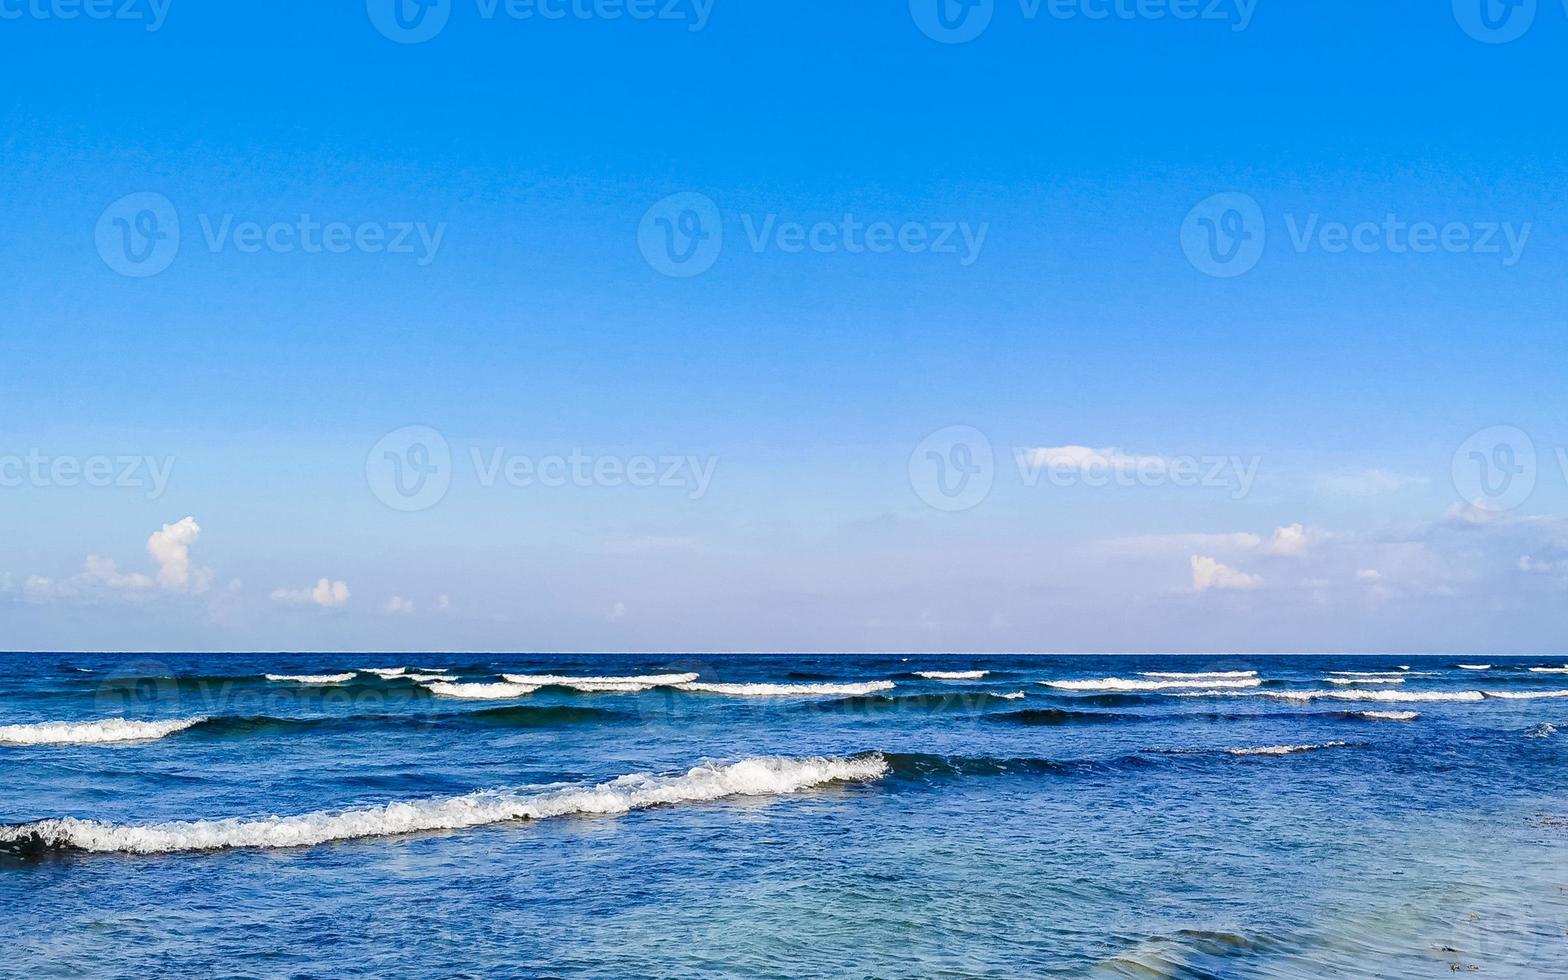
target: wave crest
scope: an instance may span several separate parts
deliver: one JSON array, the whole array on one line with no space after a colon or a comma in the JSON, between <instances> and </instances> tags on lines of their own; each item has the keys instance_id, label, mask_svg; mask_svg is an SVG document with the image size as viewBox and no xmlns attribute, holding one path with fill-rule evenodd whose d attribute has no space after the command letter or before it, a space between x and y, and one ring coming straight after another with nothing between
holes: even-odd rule
<instances>
[{"instance_id":1,"label":"wave crest","mask_svg":"<svg viewBox=\"0 0 1568 980\"><path fill-rule=\"evenodd\" d=\"M159 739L199 724L207 719L196 718L162 721L136 721L124 719L107 719L95 721L71 722L60 721L0 726L0 744L16 745L93 744L106 744Z\"/></svg>"}]
</instances>

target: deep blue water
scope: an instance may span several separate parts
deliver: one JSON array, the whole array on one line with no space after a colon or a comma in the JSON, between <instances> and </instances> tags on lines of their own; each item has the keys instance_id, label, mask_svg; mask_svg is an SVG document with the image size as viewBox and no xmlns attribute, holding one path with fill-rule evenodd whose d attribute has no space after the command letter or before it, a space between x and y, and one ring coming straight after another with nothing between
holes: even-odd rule
<instances>
[{"instance_id":1,"label":"deep blue water","mask_svg":"<svg viewBox=\"0 0 1568 980\"><path fill-rule=\"evenodd\" d=\"M1568 976L1568 696L1568 673L1531 672L1563 661L1473 657L565 656L215 654L166 656L7 654L0 706L0 974L23 976L925 976L1420 977L1472 971L1494 976ZM501 683L503 673L614 677L695 672L698 683L826 685L788 695L675 688L593 692L546 684L489 700L440 696L441 673L460 683ZM158 737L107 743L105 719L194 724ZM1150 678L1145 673L1257 672L1229 678ZM981 679L923 679L929 670L988 671ZM350 674L328 683L265 679L265 675ZM854 696L832 686L877 682L893 688ZM424 680L357 672L407 666ZM1047 686L1112 678L1134 684Z\"/></svg>"}]
</instances>

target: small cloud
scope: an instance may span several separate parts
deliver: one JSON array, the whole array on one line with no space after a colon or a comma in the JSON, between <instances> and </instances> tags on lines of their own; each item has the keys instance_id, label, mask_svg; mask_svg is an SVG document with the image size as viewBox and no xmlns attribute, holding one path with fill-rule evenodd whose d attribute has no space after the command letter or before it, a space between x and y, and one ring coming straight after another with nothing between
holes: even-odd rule
<instances>
[{"instance_id":1,"label":"small cloud","mask_svg":"<svg viewBox=\"0 0 1568 980\"><path fill-rule=\"evenodd\" d=\"M1056 470L1137 472L1162 473L1168 468L1169 462L1166 458L1154 455L1133 455L1115 447L1097 448L1075 445L1044 447L1023 450L1020 454L1029 465Z\"/></svg>"},{"instance_id":2,"label":"small cloud","mask_svg":"<svg viewBox=\"0 0 1568 980\"><path fill-rule=\"evenodd\" d=\"M123 574L118 571L117 563L113 560L90 555L85 562L85 575L112 588L135 590L150 590L157 584L151 577L140 573Z\"/></svg>"},{"instance_id":3,"label":"small cloud","mask_svg":"<svg viewBox=\"0 0 1568 980\"><path fill-rule=\"evenodd\" d=\"M1526 555L1519 558L1517 565L1519 571L1523 572L1553 575L1568 574L1568 560L1553 560L1537 558Z\"/></svg>"},{"instance_id":4,"label":"small cloud","mask_svg":"<svg viewBox=\"0 0 1568 980\"><path fill-rule=\"evenodd\" d=\"M1382 580L1383 576L1378 570L1369 568L1363 568L1357 570L1355 574L1358 580L1368 582L1378 582Z\"/></svg>"},{"instance_id":5,"label":"small cloud","mask_svg":"<svg viewBox=\"0 0 1568 980\"><path fill-rule=\"evenodd\" d=\"M618 622L626 616L627 610L625 604L618 601L613 606L608 617L611 622Z\"/></svg>"},{"instance_id":6,"label":"small cloud","mask_svg":"<svg viewBox=\"0 0 1568 980\"><path fill-rule=\"evenodd\" d=\"M387 602L384 607L385 611L391 614L406 615L411 614L416 610L413 601L397 596L393 596Z\"/></svg>"},{"instance_id":7,"label":"small cloud","mask_svg":"<svg viewBox=\"0 0 1568 980\"><path fill-rule=\"evenodd\" d=\"M1190 558L1193 590L1199 592L1211 590L1247 590L1259 587L1263 580L1258 576L1243 572L1223 564L1210 557L1194 555Z\"/></svg>"},{"instance_id":8,"label":"small cloud","mask_svg":"<svg viewBox=\"0 0 1568 980\"><path fill-rule=\"evenodd\" d=\"M1452 503L1447 509L1442 523L1448 526L1469 527L1490 524L1498 518L1500 512L1488 509L1473 503Z\"/></svg>"},{"instance_id":9,"label":"small cloud","mask_svg":"<svg viewBox=\"0 0 1568 980\"><path fill-rule=\"evenodd\" d=\"M1283 557L1299 557L1306 552L1309 542L1307 533L1301 523L1295 523L1275 530L1270 540L1262 548L1266 554Z\"/></svg>"},{"instance_id":10,"label":"small cloud","mask_svg":"<svg viewBox=\"0 0 1568 980\"><path fill-rule=\"evenodd\" d=\"M1393 493L1409 488L1424 485L1429 482L1428 478L1407 476L1376 468L1325 474L1318 477L1317 484L1320 491L1328 495L1369 497Z\"/></svg>"},{"instance_id":11,"label":"small cloud","mask_svg":"<svg viewBox=\"0 0 1568 980\"><path fill-rule=\"evenodd\" d=\"M173 524L166 524L150 536L147 543L147 550L159 567L158 582L164 588L177 591L195 590L200 591L206 587L208 575L201 572L193 573L190 562L190 548L200 536L202 530L192 517L188 516Z\"/></svg>"},{"instance_id":12,"label":"small cloud","mask_svg":"<svg viewBox=\"0 0 1568 980\"><path fill-rule=\"evenodd\" d=\"M445 594L442 594L437 597L436 604L438 610L448 610L451 604L449 596Z\"/></svg>"},{"instance_id":13,"label":"small cloud","mask_svg":"<svg viewBox=\"0 0 1568 980\"><path fill-rule=\"evenodd\" d=\"M314 604L324 608L341 607L349 601L351 594L345 581L332 581L322 577L313 588L299 590L275 589L270 595L271 600L303 605Z\"/></svg>"}]
</instances>

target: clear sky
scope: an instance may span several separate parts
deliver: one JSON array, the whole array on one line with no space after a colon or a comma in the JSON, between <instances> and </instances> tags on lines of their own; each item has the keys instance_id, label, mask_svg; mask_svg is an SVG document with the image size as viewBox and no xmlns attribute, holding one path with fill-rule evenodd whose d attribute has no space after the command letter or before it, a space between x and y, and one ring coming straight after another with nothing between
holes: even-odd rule
<instances>
[{"instance_id":1,"label":"clear sky","mask_svg":"<svg viewBox=\"0 0 1568 980\"><path fill-rule=\"evenodd\" d=\"M770 4L685 0L196 3L174 0L0 0L0 269L0 649L1013 650L1462 650L1561 653L1568 619L1568 5L1553 0L1415 5L1224 0L931 0Z\"/></svg>"}]
</instances>

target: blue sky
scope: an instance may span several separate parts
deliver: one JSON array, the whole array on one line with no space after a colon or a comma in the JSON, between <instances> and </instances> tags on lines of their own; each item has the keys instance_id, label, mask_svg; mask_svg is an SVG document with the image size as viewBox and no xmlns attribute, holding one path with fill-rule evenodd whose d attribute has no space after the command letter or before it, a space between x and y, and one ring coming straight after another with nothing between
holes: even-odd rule
<instances>
[{"instance_id":1,"label":"blue sky","mask_svg":"<svg viewBox=\"0 0 1568 980\"><path fill-rule=\"evenodd\" d=\"M0 398L0 635L9 649L1423 650L1556 651L1568 595L1568 426L1562 383L1568 310L1567 6L1540 0L1488 35L1465 0L1421 10L1348 4L1203 3L1196 18L1091 15L1173 7L994 0L985 30L961 44L928 37L934 6L903 3L702 4L600 5L443 0L444 27L422 43L400 43L375 27L390 5L131 3L128 18L63 18L70 0L6 0L3 46L0 353L12 368ZM396 510L375 493L388 433L429 426L450 450L446 494L423 510ZM977 500L944 497L925 468L973 461L977 441L953 456L952 426L980 436L991 452L990 489ZM484 478L492 462L563 460L575 453L609 470L560 487ZM1183 249L1235 214L1262 253L1218 270ZM723 238L699 269L659 259L659 236L691 215ZM167 234L178 217L178 251L122 274L145 213ZM1527 445L1538 464L1489 500L1465 466L1517 467ZM98 458L155 461L97 487L69 469ZM341 254L300 244L304 217L360 237ZM1225 463L1201 486L1178 485L1186 461ZM168 576L166 546L185 550L190 576ZM1144 485L1087 485L1142 466ZM25 469L29 455L69 462L42 477ZM637 459L661 472L638 486L622 472ZM1336 226L1366 225L1359 245L1337 246ZM892 247L866 248L869 223L887 228ZM1430 227L1437 245L1415 250L1410 227ZM1029 485L1029 460L1059 471ZM249 222L273 243L240 244ZM819 242L795 250L790 225Z\"/></svg>"}]
</instances>

